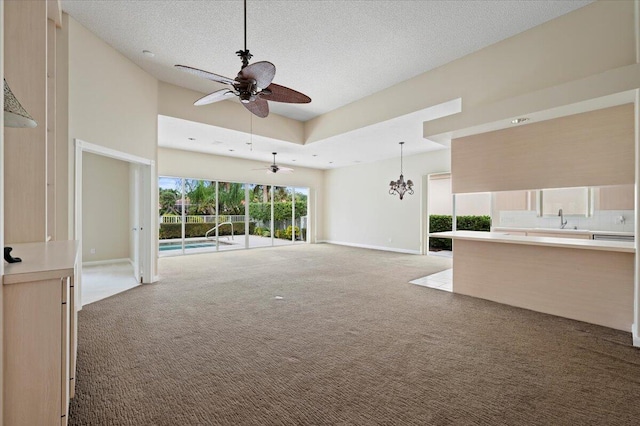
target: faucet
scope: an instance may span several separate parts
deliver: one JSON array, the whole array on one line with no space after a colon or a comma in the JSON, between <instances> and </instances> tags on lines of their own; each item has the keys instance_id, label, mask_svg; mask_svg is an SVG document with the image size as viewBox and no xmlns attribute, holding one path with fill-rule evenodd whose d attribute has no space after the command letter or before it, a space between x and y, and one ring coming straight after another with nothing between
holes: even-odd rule
<instances>
[{"instance_id":1,"label":"faucet","mask_svg":"<svg viewBox=\"0 0 640 426\"><path fill-rule=\"evenodd\" d=\"M564 229L567 224L567 222L568 221L564 220L563 212L562 208L560 208L558 214L558 215L560 218L560 224L561 222L560 228L563 229Z\"/></svg>"}]
</instances>

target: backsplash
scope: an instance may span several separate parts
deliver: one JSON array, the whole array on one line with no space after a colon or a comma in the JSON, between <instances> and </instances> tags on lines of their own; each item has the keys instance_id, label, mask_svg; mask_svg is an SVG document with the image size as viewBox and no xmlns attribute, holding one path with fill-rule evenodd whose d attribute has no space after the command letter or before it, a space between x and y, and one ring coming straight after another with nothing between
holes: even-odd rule
<instances>
[{"instance_id":1,"label":"backsplash","mask_svg":"<svg viewBox=\"0 0 640 426\"><path fill-rule=\"evenodd\" d=\"M596 211L592 217L564 216L567 223L564 229L583 229L597 231L635 232L634 225L634 210L607 210L605 211ZM499 223L492 223L492 227L542 228L556 228L560 229L560 217L538 217L535 211L499 211ZM621 222L620 218L625 218Z\"/></svg>"}]
</instances>

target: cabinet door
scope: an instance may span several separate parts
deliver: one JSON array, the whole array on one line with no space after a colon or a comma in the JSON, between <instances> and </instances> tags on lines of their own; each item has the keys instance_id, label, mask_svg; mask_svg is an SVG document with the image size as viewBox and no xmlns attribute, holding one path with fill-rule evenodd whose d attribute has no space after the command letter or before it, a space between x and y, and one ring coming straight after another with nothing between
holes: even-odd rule
<instances>
[{"instance_id":1,"label":"cabinet door","mask_svg":"<svg viewBox=\"0 0 640 426\"><path fill-rule=\"evenodd\" d=\"M634 187L633 183L628 185L606 186L598 188L599 192L599 203L598 210L634 210Z\"/></svg>"},{"instance_id":2,"label":"cabinet door","mask_svg":"<svg viewBox=\"0 0 640 426\"><path fill-rule=\"evenodd\" d=\"M69 332L69 389L69 398L73 398L75 395L75 377L77 353L77 312L76 301L75 284L74 275L69 278L70 282L69 299L69 317L70 321Z\"/></svg>"},{"instance_id":3,"label":"cabinet door","mask_svg":"<svg viewBox=\"0 0 640 426\"><path fill-rule=\"evenodd\" d=\"M60 313L61 319L61 339L60 343L61 353L61 370L60 383L61 393L60 404L61 426L67 425L68 419L69 391L69 315L69 280L65 278L61 280L61 296L62 300Z\"/></svg>"},{"instance_id":4,"label":"cabinet door","mask_svg":"<svg viewBox=\"0 0 640 426\"><path fill-rule=\"evenodd\" d=\"M530 191L501 191L493 193L493 199L494 203L493 207L494 211L505 211L526 210L530 210ZM535 208L535 203L533 205Z\"/></svg>"},{"instance_id":5,"label":"cabinet door","mask_svg":"<svg viewBox=\"0 0 640 426\"><path fill-rule=\"evenodd\" d=\"M4 408L3 417L5 426L34 425L59 425L61 420L61 399L62 353L60 345L62 340L61 313L61 279L4 285L3 315L4 347L4 365L3 396Z\"/></svg>"}]
</instances>

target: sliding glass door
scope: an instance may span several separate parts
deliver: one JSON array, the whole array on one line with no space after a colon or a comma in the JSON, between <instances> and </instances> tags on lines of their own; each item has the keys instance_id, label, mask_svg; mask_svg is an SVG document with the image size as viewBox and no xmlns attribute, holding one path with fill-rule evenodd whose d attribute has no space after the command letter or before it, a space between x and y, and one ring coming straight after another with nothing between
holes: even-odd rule
<instances>
[{"instance_id":1,"label":"sliding glass door","mask_svg":"<svg viewBox=\"0 0 640 426\"><path fill-rule=\"evenodd\" d=\"M184 253L184 219L185 213L184 208L183 185L183 179L179 178L163 177L159 177L159 254L161 255Z\"/></svg>"},{"instance_id":2,"label":"sliding glass door","mask_svg":"<svg viewBox=\"0 0 640 426\"><path fill-rule=\"evenodd\" d=\"M241 183L223 182L218 182L218 223L216 231L217 244L218 250L227 250L242 249L246 248L246 242L244 236L246 231L245 228L245 185Z\"/></svg>"},{"instance_id":3,"label":"sliding glass door","mask_svg":"<svg viewBox=\"0 0 640 426\"><path fill-rule=\"evenodd\" d=\"M252 235L249 242L249 248L272 246L271 211L271 193L272 187L268 185L248 184L249 200L249 221L254 224Z\"/></svg>"},{"instance_id":4,"label":"sliding glass door","mask_svg":"<svg viewBox=\"0 0 640 426\"><path fill-rule=\"evenodd\" d=\"M308 188L294 188L294 199L292 217L293 215L294 224L292 237L293 243L303 243L307 241L308 217L307 208L308 204L309 190Z\"/></svg>"},{"instance_id":5,"label":"sliding glass door","mask_svg":"<svg viewBox=\"0 0 640 426\"><path fill-rule=\"evenodd\" d=\"M308 188L300 188L254 184L167 177L159 177L159 256L209 252L292 244L307 241L307 216Z\"/></svg>"}]
</instances>

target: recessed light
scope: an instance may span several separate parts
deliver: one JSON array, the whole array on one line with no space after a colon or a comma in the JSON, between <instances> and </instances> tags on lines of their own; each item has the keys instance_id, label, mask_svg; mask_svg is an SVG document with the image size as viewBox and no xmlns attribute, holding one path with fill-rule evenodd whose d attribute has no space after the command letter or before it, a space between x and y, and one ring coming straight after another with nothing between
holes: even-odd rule
<instances>
[{"instance_id":1,"label":"recessed light","mask_svg":"<svg viewBox=\"0 0 640 426\"><path fill-rule=\"evenodd\" d=\"M511 120L511 123L514 124L519 124L525 122L529 120L529 118L523 117L522 118L518 118Z\"/></svg>"},{"instance_id":2,"label":"recessed light","mask_svg":"<svg viewBox=\"0 0 640 426\"><path fill-rule=\"evenodd\" d=\"M193 141L197 140L196 139L192 137L189 137L188 140Z\"/></svg>"},{"instance_id":3,"label":"recessed light","mask_svg":"<svg viewBox=\"0 0 640 426\"><path fill-rule=\"evenodd\" d=\"M359 160L354 160L354 163L361 163L361 161Z\"/></svg>"},{"instance_id":4,"label":"recessed light","mask_svg":"<svg viewBox=\"0 0 640 426\"><path fill-rule=\"evenodd\" d=\"M148 50L143 50L142 53L147 56L150 57L154 57L155 55L154 53Z\"/></svg>"},{"instance_id":5,"label":"recessed light","mask_svg":"<svg viewBox=\"0 0 640 426\"><path fill-rule=\"evenodd\" d=\"M295 159L290 160L294 162L297 160Z\"/></svg>"},{"instance_id":6,"label":"recessed light","mask_svg":"<svg viewBox=\"0 0 640 426\"><path fill-rule=\"evenodd\" d=\"M317 154L313 154L312 157L317 157Z\"/></svg>"},{"instance_id":7,"label":"recessed light","mask_svg":"<svg viewBox=\"0 0 640 426\"><path fill-rule=\"evenodd\" d=\"M330 161L329 164L333 164L333 161Z\"/></svg>"},{"instance_id":8,"label":"recessed light","mask_svg":"<svg viewBox=\"0 0 640 426\"><path fill-rule=\"evenodd\" d=\"M234 152L236 150L232 149L229 149L230 152Z\"/></svg>"}]
</instances>

